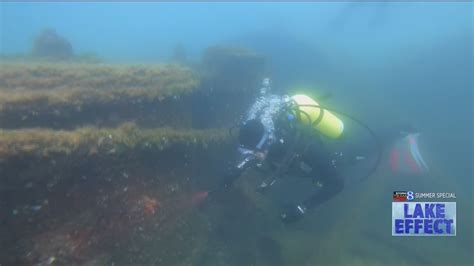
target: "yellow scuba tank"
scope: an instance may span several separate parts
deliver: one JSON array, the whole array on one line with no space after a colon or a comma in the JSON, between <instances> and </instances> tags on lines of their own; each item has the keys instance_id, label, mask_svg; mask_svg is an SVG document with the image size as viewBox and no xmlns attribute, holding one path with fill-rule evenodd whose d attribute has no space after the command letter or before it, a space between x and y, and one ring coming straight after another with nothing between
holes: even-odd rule
<instances>
[{"instance_id":1,"label":"yellow scuba tank","mask_svg":"<svg viewBox=\"0 0 474 266\"><path fill-rule=\"evenodd\" d=\"M334 138L334 139L340 137L344 130L344 125L342 121L336 116L327 110L324 110L324 108L314 107L319 105L318 103L308 96L299 94L291 97L291 98L296 104L297 111L296 116L301 122L307 125L310 125L327 137ZM322 113L321 118L320 115L321 111Z\"/></svg>"}]
</instances>

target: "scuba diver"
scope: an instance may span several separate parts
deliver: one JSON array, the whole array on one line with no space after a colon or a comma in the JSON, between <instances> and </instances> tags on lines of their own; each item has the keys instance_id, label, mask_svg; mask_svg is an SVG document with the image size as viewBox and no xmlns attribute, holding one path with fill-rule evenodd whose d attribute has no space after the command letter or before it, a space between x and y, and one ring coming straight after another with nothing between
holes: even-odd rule
<instances>
[{"instance_id":1,"label":"scuba diver","mask_svg":"<svg viewBox=\"0 0 474 266\"><path fill-rule=\"evenodd\" d=\"M281 220L285 223L297 222L309 210L313 209L322 204L343 190L344 182L338 170L340 164L356 161L356 156L346 156L341 152L331 153L326 146L324 138L330 138L335 139L340 138L344 130L344 125L342 121L329 111L322 108L312 99L306 95L282 96L271 94L270 80L266 77L263 81L260 91L260 96L250 109L238 131L239 152L241 160L229 169L222 180L219 188L227 188L247 169L255 167L266 167L275 173L271 180L263 181L259 188L263 190L274 184L277 177L286 174L304 175L310 177L320 185L318 191L304 201L287 206L280 216Z\"/></svg>"},{"instance_id":2,"label":"scuba diver","mask_svg":"<svg viewBox=\"0 0 474 266\"><path fill-rule=\"evenodd\" d=\"M309 197L301 202L286 206L280 215L280 219L285 223L292 223L298 221L309 211L319 206L332 198L343 190L345 181L342 177L342 171L347 166L352 166L368 157L376 157L375 161L365 177L370 176L376 169L380 162L382 155L382 145L377 135L366 125L350 115L323 107L307 95L282 96L271 93L270 79L266 78L262 83L259 97L246 114L245 118L238 131L238 148L240 159L238 163L229 168L220 183L217 189L211 192L219 191L227 188L248 169L255 167L268 170L273 173L268 180L263 181L257 189L265 190L272 186L282 175L292 175L309 177L318 185L316 191ZM426 172L428 168L420 154L417 143L418 133L409 125L403 125L387 131L386 134L382 134L384 146L391 147L390 160L392 171L399 172L406 169L414 173ZM342 115L365 128L375 142L375 150L365 150L349 145L345 142L344 129L344 122L334 114ZM340 147L333 149L331 139L343 144L344 150ZM366 142L363 147L370 147ZM366 156L361 156L361 152Z\"/></svg>"},{"instance_id":3,"label":"scuba diver","mask_svg":"<svg viewBox=\"0 0 474 266\"><path fill-rule=\"evenodd\" d=\"M225 190L248 169L255 167L273 172L268 180L263 181L257 189L265 190L272 186L282 175L309 176L317 185L314 193L303 201L287 206L280 215L280 219L285 223L292 223L298 221L309 211L328 201L343 190L345 181L341 175L344 169L354 165L359 161L376 156L372 166L364 177L370 176L377 168L382 158L383 147L390 151L389 156L390 168L394 173L415 174L426 173L428 168L419 151L417 140L419 134L411 125L407 124L397 126L380 135L382 143L379 138L367 125L350 115L321 106L307 95L282 96L271 93L270 79L266 78L263 82L260 91L260 96L248 111L238 131L238 148L240 159L238 163L228 168L217 189L203 193L203 198L211 193ZM348 145L344 131L344 123L335 114L343 116L365 128L375 143L375 150L367 143L356 143L360 146ZM330 139L335 140L346 147L334 149ZM361 157L360 152L366 155Z\"/></svg>"}]
</instances>

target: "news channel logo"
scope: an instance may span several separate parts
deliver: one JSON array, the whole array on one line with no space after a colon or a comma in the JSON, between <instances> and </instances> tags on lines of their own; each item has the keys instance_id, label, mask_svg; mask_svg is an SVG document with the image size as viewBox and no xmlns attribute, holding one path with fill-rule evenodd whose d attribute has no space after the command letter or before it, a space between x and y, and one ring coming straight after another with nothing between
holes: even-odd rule
<instances>
[{"instance_id":1,"label":"news channel logo","mask_svg":"<svg viewBox=\"0 0 474 266\"><path fill-rule=\"evenodd\" d=\"M416 193L412 191L394 191L392 205L392 236L456 236L456 210L455 193Z\"/></svg>"}]
</instances>

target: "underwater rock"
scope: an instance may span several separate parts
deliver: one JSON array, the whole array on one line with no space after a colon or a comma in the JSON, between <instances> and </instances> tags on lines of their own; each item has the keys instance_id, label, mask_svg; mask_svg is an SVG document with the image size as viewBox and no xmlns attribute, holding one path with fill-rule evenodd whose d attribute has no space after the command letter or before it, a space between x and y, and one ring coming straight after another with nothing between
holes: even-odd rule
<instances>
[{"instance_id":1,"label":"underwater rock","mask_svg":"<svg viewBox=\"0 0 474 266\"><path fill-rule=\"evenodd\" d=\"M61 36L53 29L45 29L35 38L32 50L32 55L36 57L50 58L53 59L63 60L72 58L74 54L73 49L71 44L68 40Z\"/></svg>"}]
</instances>

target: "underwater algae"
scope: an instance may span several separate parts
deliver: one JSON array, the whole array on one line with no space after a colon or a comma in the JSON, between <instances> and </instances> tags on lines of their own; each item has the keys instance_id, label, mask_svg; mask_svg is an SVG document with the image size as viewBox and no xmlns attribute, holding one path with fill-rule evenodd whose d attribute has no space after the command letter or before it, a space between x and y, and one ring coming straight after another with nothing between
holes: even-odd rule
<instances>
[{"instance_id":1,"label":"underwater algae","mask_svg":"<svg viewBox=\"0 0 474 266\"><path fill-rule=\"evenodd\" d=\"M0 119L2 123L0 131L0 157L27 155L44 156L55 154L70 154L78 152L84 154L106 153L110 154L122 152L129 149L145 148L162 150L174 144L200 144L205 145L224 140L227 136L226 129L213 129L174 128L170 125L142 128L132 122L122 121L119 116L116 127L108 128L92 126L97 113L81 109L85 107L94 110L103 108L112 113L125 106L135 105L135 109L145 108L148 101L154 105L171 97L175 98L190 93L198 88L200 81L199 76L189 68L176 65L151 65L147 66L129 65L107 65L52 63L46 64L19 64L2 64L0 70ZM56 130L49 128L50 114L57 116L70 115L64 118L70 120L73 127L67 130ZM38 118L45 116L42 123L29 126L30 116ZM179 111L174 111L171 115L180 121ZM12 121L20 125L13 129L8 128ZM77 115L71 117L71 109L77 111ZM89 121L89 123L73 123L80 120ZM178 105L178 100L171 104Z\"/></svg>"},{"instance_id":2,"label":"underwater algae","mask_svg":"<svg viewBox=\"0 0 474 266\"><path fill-rule=\"evenodd\" d=\"M218 178L216 174L226 162L222 154L231 150L232 139L227 128L237 121L253 91L262 78L252 72L255 54L237 54L232 50L227 54L218 54L229 65L234 60L241 61L239 71L233 68L217 72L209 71L219 60L203 63L197 68L171 64L152 65L86 64L73 61L7 60L0 64L0 179L3 202L0 206L1 219L7 230L0 230L0 245L5 246L0 252L0 264L83 265L199 265L211 252L205 243L209 242L220 246L220 238L211 232L221 216L212 218L198 212L196 195L213 186ZM230 251L222 250L222 260L230 260Z\"/></svg>"},{"instance_id":3,"label":"underwater algae","mask_svg":"<svg viewBox=\"0 0 474 266\"><path fill-rule=\"evenodd\" d=\"M34 104L46 99L51 106L58 103L67 104L79 104L83 101L93 100L104 103L108 101L138 97L161 98L188 93L199 86L199 78L191 69L176 65L154 65L144 66L89 64L50 63L45 64L33 63L12 63L0 65L0 79L1 103L3 107L18 104Z\"/></svg>"},{"instance_id":4,"label":"underwater algae","mask_svg":"<svg viewBox=\"0 0 474 266\"><path fill-rule=\"evenodd\" d=\"M186 67L174 65L109 65L66 63L48 63L44 64L34 63L9 63L0 65L0 127L9 129L39 127L43 127L59 129L73 129L77 127L91 125L105 127L114 127L125 121L138 120L149 127L166 126L185 126L189 124L190 107L188 102L192 92L199 90L200 78L196 72Z\"/></svg>"},{"instance_id":5,"label":"underwater algae","mask_svg":"<svg viewBox=\"0 0 474 266\"><path fill-rule=\"evenodd\" d=\"M121 153L135 149L157 149L162 150L175 144L196 145L200 145L204 146L225 141L228 137L227 129L211 129L205 130L189 129L185 131L171 128L141 129L130 123L114 129L95 128L91 127L81 128L71 131L43 129L0 130L0 158L6 158L16 156L32 156L47 157L51 155L67 155L76 153L83 154L110 154Z\"/></svg>"}]
</instances>

